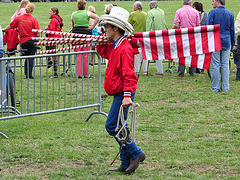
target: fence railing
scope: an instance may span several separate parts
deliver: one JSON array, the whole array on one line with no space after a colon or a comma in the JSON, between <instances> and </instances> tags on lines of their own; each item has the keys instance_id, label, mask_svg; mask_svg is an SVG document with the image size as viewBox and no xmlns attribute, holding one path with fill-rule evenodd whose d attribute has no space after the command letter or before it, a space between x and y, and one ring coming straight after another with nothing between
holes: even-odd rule
<instances>
[{"instance_id":1,"label":"fence railing","mask_svg":"<svg viewBox=\"0 0 240 180\"><path fill-rule=\"evenodd\" d=\"M102 114L106 116L108 115L101 110L102 105L101 96L101 57L94 51L87 51L83 52L73 52L41 55L27 56L4 58L0 58L0 120L39 115L57 112L87 108L97 108L97 110L90 113L86 119L87 121L94 114ZM75 66L78 66L76 59L77 55L83 56L84 54L91 55L93 60L93 65L88 66L88 76L79 78L78 75L77 68L70 66L75 63ZM29 59L34 57L34 61L38 66L33 66L33 70L32 74L35 79L26 78L24 71L24 63L25 59ZM57 64L58 78L50 78L54 73L54 68L49 68L46 66L49 57L57 57ZM71 72L69 76L66 73L66 61L69 64ZM88 59L88 64L90 63L89 58Z\"/></svg>"}]
</instances>

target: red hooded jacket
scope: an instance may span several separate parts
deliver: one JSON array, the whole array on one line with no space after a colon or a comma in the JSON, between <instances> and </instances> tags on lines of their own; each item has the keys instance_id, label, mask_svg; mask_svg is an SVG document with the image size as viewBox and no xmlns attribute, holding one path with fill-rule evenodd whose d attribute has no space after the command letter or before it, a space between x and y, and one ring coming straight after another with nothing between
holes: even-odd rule
<instances>
[{"instance_id":1,"label":"red hooded jacket","mask_svg":"<svg viewBox=\"0 0 240 180\"><path fill-rule=\"evenodd\" d=\"M61 18L57 15L55 15L57 14L53 15L49 18L51 19L50 24L49 24L47 29L46 30L54 31L58 31L61 32L60 22L61 24L62 22ZM54 38L61 38L61 35L55 35L49 34L49 36L47 37Z\"/></svg>"}]
</instances>

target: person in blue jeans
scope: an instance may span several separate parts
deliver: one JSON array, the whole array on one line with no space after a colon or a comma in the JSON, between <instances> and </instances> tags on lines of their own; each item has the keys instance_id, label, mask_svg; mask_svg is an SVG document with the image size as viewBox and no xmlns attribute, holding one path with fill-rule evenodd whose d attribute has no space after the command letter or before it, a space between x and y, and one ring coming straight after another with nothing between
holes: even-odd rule
<instances>
[{"instance_id":1,"label":"person in blue jeans","mask_svg":"<svg viewBox=\"0 0 240 180\"><path fill-rule=\"evenodd\" d=\"M113 7L109 15L105 15L101 16L102 22L105 26L105 31L108 38L109 43L100 45L97 46L97 51L101 57L109 59L105 74L104 88L107 94L113 97L113 101L105 125L106 130L111 136L115 137L117 133L115 130L117 126L118 117L120 106L123 105L126 109L126 114L129 107L132 103L134 99L137 86L137 78L134 71L134 57L132 45L128 41L124 34L126 33L130 34L134 28L128 23L129 12L124 9L120 7ZM114 169L110 169L110 171L116 171L125 172L126 174L133 173L138 167L140 163L145 160L145 155L141 149L135 144L137 143L127 144L121 148L122 144L117 141L120 147L120 152L121 164L118 168Z\"/></svg>"},{"instance_id":2,"label":"person in blue jeans","mask_svg":"<svg viewBox=\"0 0 240 180\"><path fill-rule=\"evenodd\" d=\"M223 92L228 92L229 90L229 64L230 52L231 48L235 45L234 22L234 17L233 13L226 9L225 8L225 0L213 0L212 3L213 9L209 12L207 24L210 25L220 24L220 33L222 50L218 51L212 53L211 66L211 91L214 92L219 92L220 90ZM220 82L221 80L221 85L220 87ZM220 80L220 75L221 75L221 79Z\"/></svg>"},{"instance_id":3,"label":"person in blue jeans","mask_svg":"<svg viewBox=\"0 0 240 180\"><path fill-rule=\"evenodd\" d=\"M235 44L236 44L234 48L235 50L236 48L236 56L235 54L237 68L236 77L236 78L232 80L235 80L240 81L240 10L239 12L236 19L235 24ZM234 62L235 64L235 60L234 58Z\"/></svg>"}]
</instances>

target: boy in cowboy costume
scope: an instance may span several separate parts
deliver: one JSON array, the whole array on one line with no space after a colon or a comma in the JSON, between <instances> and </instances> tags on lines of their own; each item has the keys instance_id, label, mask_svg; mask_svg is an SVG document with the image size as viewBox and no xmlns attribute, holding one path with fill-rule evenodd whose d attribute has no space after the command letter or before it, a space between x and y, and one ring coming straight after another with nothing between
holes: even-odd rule
<instances>
[{"instance_id":1,"label":"boy in cowboy costume","mask_svg":"<svg viewBox=\"0 0 240 180\"><path fill-rule=\"evenodd\" d=\"M134 72L134 59L133 48L124 35L125 33L130 34L134 28L128 23L129 12L124 9L120 7L113 7L109 15L104 15L99 18L103 20L102 23L105 24L105 34L108 39L110 43L97 46L97 52L104 58L109 60L105 74L105 78L104 85L105 90L108 95L113 96L113 102L106 121L105 127L109 134L114 137L117 133L115 131L117 124L119 111L121 104L126 108L131 105L134 98L137 87L137 78ZM134 143L131 144L127 144L120 149L121 164L118 168L114 169L110 169L110 171L119 171L127 173L127 174L132 173L138 168L140 162L144 161L145 155L141 149ZM122 143L118 142L121 148Z\"/></svg>"}]
</instances>

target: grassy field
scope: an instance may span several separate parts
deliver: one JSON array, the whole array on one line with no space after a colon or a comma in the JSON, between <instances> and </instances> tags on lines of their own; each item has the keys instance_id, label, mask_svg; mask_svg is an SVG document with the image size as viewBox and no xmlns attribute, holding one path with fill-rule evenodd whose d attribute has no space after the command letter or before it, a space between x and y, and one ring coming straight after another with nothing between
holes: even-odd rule
<instances>
[{"instance_id":1,"label":"grassy field","mask_svg":"<svg viewBox=\"0 0 240 180\"><path fill-rule=\"evenodd\" d=\"M121 173L109 172L110 164L118 151L117 143L106 132L104 126L106 118L101 115L94 115L88 123L84 121L93 109L71 111L39 116L0 121L0 131L8 135L10 139L0 138L0 179L130 179L236 179L240 178L240 120L239 104L240 98L239 93L240 82L230 81L230 91L226 93L212 93L210 89L210 80L206 74L198 74L193 78L186 74L185 78L179 79L172 76L178 73L173 68L174 74L168 72L162 77L154 77L150 75L157 72L155 64L150 64L149 76L140 75L135 101L142 106L137 109L136 130L136 142L146 155L146 159L133 175L126 175ZM65 23L63 31L69 31L71 27L70 17L76 6L74 2L62 3L36 3L36 9L33 14L39 21L41 29L49 22L48 15L49 7L58 6ZM168 26L172 26L175 11L183 5L179 0L172 2L159 2L159 6L165 10ZM1 24L4 28L9 22L10 17L16 9L18 4L0 3L1 11ZM111 2L90 2L86 5L95 5L98 15L103 14L104 5ZM226 7L236 15L239 10L237 4L239 0L232 0L227 3ZM108 113L113 97L103 99L104 104L103 111ZM130 11L131 11L133 2L124 2L114 2ZM207 13L212 8L210 0L203 0L204 8ZM148 2L144 2L144 11L148 11ZM119 157L113 165L117 167L120 163ZM230 80L236 76L231 71ZM236 68L231 59L232 69ZM103 76L105 66L101 69ZM166 62L163 69L167 68Z\"/></svg>"}]
</instances>

